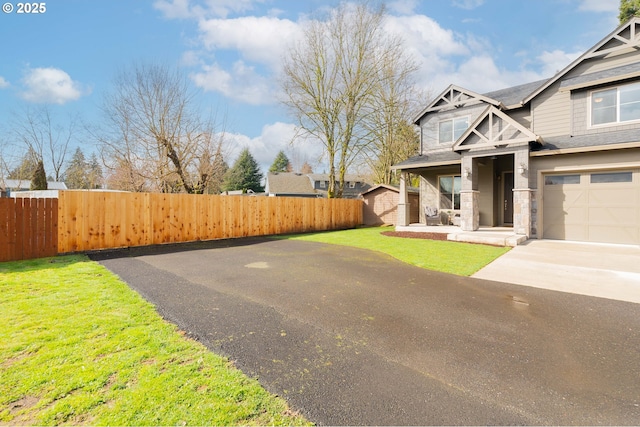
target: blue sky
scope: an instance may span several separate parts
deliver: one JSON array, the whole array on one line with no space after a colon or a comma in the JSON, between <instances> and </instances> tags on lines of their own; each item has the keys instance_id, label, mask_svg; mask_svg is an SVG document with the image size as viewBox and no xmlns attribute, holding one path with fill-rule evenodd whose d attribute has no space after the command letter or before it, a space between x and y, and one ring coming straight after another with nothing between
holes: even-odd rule
<instances>
[{"instance_id":1,"label":"blue sky","mask_svg":"<svg viewBox=\"0 0 640 427\"><path fill-rule=\"evenodd\" d=\"M0 142L6 147L13 142L9 133L12 117L23 109L48 104L57 120L63 123L69 115L78 114L88 123L100 123L100 107L116 73L136 62L158 62L180 67L200 93L199 102L204 106L210 106L226 117L227 140L232 149L229 164L241 148L248 147L261 165L267 168L282 148L296 164L307 160L321 173L320 150L317 146L288 144L294 132L292 120L277 102L279 64L288 44L298 37L302 23L316 10L337 5L336 1L298 0L52 0L45 2L46 12L39 14L0 13ZM480 93L550 77L617 27L619 0L397 0L386 2L389 12L388 29L400 33L406 41L408 50L421 65L417 79L421 87L435 95L452 83ZM95 148L91 140L79 139L73 142L90 153ZM9 1L16 9L18 2Z\"/></svg>"}]
</instances>

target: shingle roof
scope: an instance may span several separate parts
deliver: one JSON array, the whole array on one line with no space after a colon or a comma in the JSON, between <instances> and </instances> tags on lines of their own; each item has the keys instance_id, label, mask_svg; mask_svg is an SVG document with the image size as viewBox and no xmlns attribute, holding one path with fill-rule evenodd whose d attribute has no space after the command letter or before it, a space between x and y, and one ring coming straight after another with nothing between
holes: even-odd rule
<instances>
[{"instance_id":1,"label":"shingle roof","mask_svg":"<svg viewBox=\"0 0 640 427\"><path fill-rule=\"evenodd\" d=\"M461 156L459 153L451 151L442 151L444 152L427 153L420 155L414 156L406 160L391 167L392 170L401 169L407 169L440 165L452 164L457 164L461 162Z\"/></svg>"},{"instance_id":2,"label":"shingle roof","mask_svg":"<svg viewBox=\"0 0 640 427\"><path fill-rule=\"evenodd\" d=\"M268 173L266 178L267 182L267 190L269 194L288 194L292 195L297 194L317 194L313 187L311 181L307 175L295 173L281 172L283 173Z\"/></svg>"},{"instance_id":3,"label":"shingle roof","mask_svg":"<svg viewBox=\"0 0 640 427\"><path fill-rule=\"evenodd\" d=\"M549 79L544 79L533 82L511 87L498 90L483 94L483 96L494 99L500 102L507 107L519 106L522 101L531 93L547 82Z\"/></svg>"},{"instance_id":4,"label":"shingle roof","mask_svg":"<svg viewBox=\"0 0 640 427\"><path fill-rule=\"evenodd\" d=\"M573 78L567 79L561 82L560 88L582 87L596 82L613 80L627 76L636 76L640 74L640 62L638 62L622 66L609 69L607 69L592 73L578 76Z\"/></svg>"},{"instance_id":5,"label":"shingle roof","mask_svg":"<svg viewBox=\"0 0 640 427\"><path fill-rule=\"evenodd\" d=\"M556 150L591 147L601 146L624 143L640 143L640 134L637 129L624 130L595 134L580 135L576 136L568 135L544 138L544 145L532 148L531 152L540 152Z\"/></svg>"}]
</instances>

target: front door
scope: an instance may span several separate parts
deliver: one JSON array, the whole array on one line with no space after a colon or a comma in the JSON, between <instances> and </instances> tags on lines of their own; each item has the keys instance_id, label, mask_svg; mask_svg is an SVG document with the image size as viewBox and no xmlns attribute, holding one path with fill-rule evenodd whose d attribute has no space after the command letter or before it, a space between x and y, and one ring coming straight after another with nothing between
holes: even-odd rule
<instances>
[{"instance_id":1,"label":"front door","mask_svg":"<svg viewBox=\"0 0 640 427\"><path fill-rule=\"evenodd\" d=\"M503 172L503 184L504 182L503 191L502 203L503 209L503 225L513 225L513 197L514 179L513 172Z\"/></svg>"}]
</instances>

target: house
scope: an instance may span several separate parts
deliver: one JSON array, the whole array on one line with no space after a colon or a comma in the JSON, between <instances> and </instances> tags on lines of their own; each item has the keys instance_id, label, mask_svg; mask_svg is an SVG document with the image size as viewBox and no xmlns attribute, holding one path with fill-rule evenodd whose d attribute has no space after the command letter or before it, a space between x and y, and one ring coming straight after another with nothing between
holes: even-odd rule
<instances>
[{"instance_id":1,"label":"house","mask_svg":"<svg viewBox=\"0 0 640 427\"><path fill-rule=\"evenodd\" d=\"M270 173L266 175L265 189L265 193L271 196L313 197L327 197L329 182L329 174L306 174L287 172ZM345 177L345 185L343 194L343 198L357 198L371 187L364 179L356 175L347 174ZM338 184L336 181L336 188Z\"/></svg>"},{"instance_id":2,"label":"house","mask_svg":"<svg viewBox=\"0 0 640 427\"><path fill-rule=\"evenodd\" d=\"M357 175L349 174L345 174L345 184L343 194L343 198L357 198L364 192L371 188L371 185L365 181L365 179ZM322 194L326 198L329 185L329 174L309 174L308 176L312 183L314 189ZM336 180L335 185L338 186L338 181Z\"/></svg>"},{"instance_id":3,"label":"house","mask_svg":"<svg viewBox=\"0 0 640 427\"><path fill-rule=\"evenodd\" d=\"M362 193L362 197L364 202L363 211L363 221L364 225L380 225L384 224L391 225L396 225L397 208L399 197L399 187L385 184L379 184ZM419 190L416 188L408 188L408 199L410 206L410 222L418 222L420 218Z\"/></svg>"},{"instance_id":4,"label":"house","mask_svg":"<svg viewBox=\"0 0 640 427\"><path fill-rule=\"evenodd\" d=\"M265 186L265 193L269 196L310 197L324 197L321 193L315 190L312 182L308 176L304 174L287 172L269 172L266 177Z\"/></svg>"},{"instance_id":5,"label":"house","mask_svg":"<svg viewBox=\"0 0 640 427\"><path fill-rule=\"evenodd\" d=\"M453 84L445 89L416 117L415 123L420 129L421 154L394 166L401 174L401 188L398 209L398 225L409 225L407 173L420 175L421 222L425 222L424 207L459 212L461 228L469 232L482 226L492 227L501 226L513 227L514 233L531 238L538 238L640 245L640 18L634 18L619 27L554 76L544 80L483 94Z\"/></svg>"},{"instance_id":6,"label":"house","mask_svg":"<svg viewBox=\"0 0 640 427\"><path fill-rule=\"evenodd\" d=\"M0 178L0 186L3 190L3 194L6 194L7 197L18 197L22 196L27 197L58 197L58 190L67 190L67 186L64 182L52 181L48 181L48 190L30 191L31 181L29 180L20 180Z\"/></svg>"}]
</instances>

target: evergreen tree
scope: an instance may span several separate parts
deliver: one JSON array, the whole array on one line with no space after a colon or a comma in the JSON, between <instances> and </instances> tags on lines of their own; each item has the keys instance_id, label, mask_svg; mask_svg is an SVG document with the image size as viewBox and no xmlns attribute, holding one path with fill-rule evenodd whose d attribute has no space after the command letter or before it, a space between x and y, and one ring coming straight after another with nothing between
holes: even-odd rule
<instances>
[{"instance_id":1,"label":"evergreen tree","mask_svg":"<svg viewBox=\"0 0 640 427\"><path fill-rule=\"evenodd\" d=\"M621 0L619 8L619 16L618 16L620 24L622 24L626 22L634 16L640 16L640 0Z\"/></svg>"},{"instance_id":2,"label":"evergreen tree","mask_svg":"<svg viewBox=\"0 0 640 427\"><path fill-rule=\"evenodd\" d=\"M38 161L38 162L31 181L30 190L48 190L48 184L43 162L42 160Z\"/></svg>"},{"instance_id":3,"label":"evergreen tree","mask_svg":"<svg viewBox=\"0 0 640 427\"><path fill-rule=\"evenodd\" d=\"M224 190L229 191L243 190L243 192L247 192L249 190L256 192L262 192L263 188L261 185L261 181L263 176L256 161L250 153L248 149L244 149L241 153L231 169L230 168L225 176L224 185Z\"/></svg>"},{"instance_id":4,"label":"evergreen tree","mask_svg":"<svg viewBox=\"0 0 640 427\"><path fill-rule=\"evenodd\" d=\"M224 158L221 147L218 147L213 159L212 166L212 175L207 190L207 194L219 194L223 192L224 186L225 177L229 169L229 167Z\"/></svg>"},{"instance_id":5,"label":"evergreen tree","mask_svg":"<svg viewBox=\"0 0 640 427\"><path fill-rule=\"evenodd\" d=\"M94 189L102 188L103 176L102 169L96 154L92 152L92 156L88 164L88 180L89 188Z\"/></svg>"},{"instance_id":6,"label":"evergreen tree","mask_svg":"<svg viewBox=\"0 0 640 427\"><path fill-rule=\"evenodd\" d=\"M77 148L73 155L65 172L65 182L68 188L73 189L90 189L88 175L88 166L84 154L80 148Z\"/></svg>"},{"instance_id":7,"label":"evergreen tree","mask_svg":"<svg viewBox=\"0 0 640 427\"><path fill-rule=\"evenodd\" d=\"M290 162L288 158L282 149L277 155L273 163L269 169L269 172L275 173L276 172L291 172L291 167Z\"/></svg>"}]
</instances>

